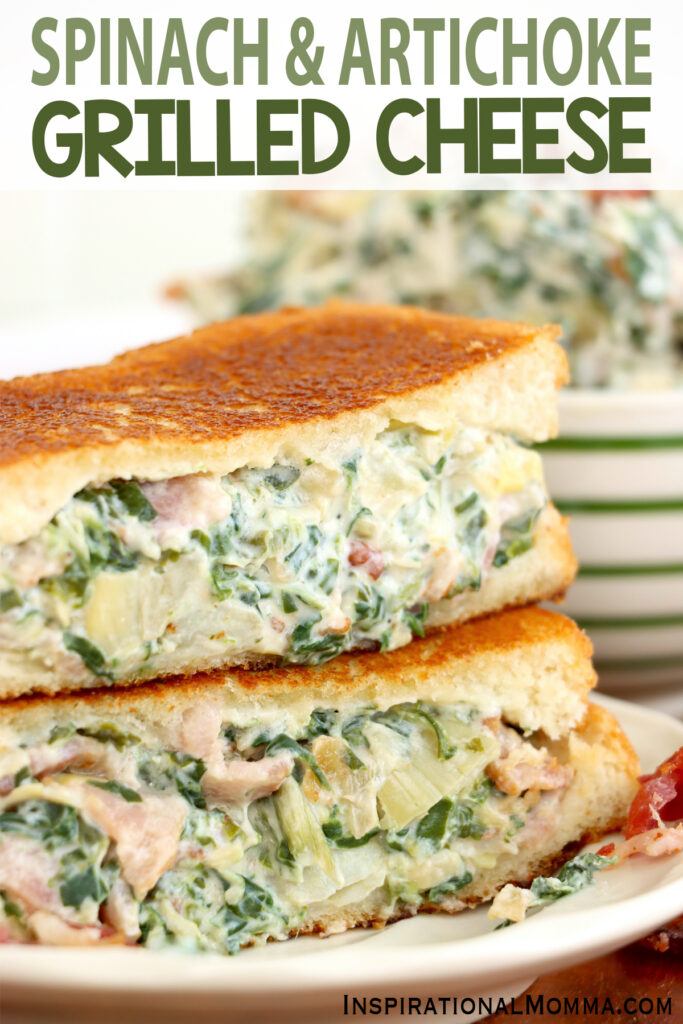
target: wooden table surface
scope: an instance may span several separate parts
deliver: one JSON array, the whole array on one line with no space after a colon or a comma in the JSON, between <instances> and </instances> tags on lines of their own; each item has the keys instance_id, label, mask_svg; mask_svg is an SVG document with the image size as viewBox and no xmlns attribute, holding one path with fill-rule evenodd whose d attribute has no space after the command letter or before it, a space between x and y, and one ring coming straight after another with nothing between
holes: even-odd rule
<instances>
[{"instance_id":1,"label":"wooden table surface","mask_svg":"<svg viewBox=\"0 0 683 1024\"><path fill-rule=\"evenodd\" d=\"M604 957L541 977L513 1004L520 1015L511 1016L511 1007L487 1018L483 1024L516 1021L552 1020L558 1024L576 1024L581 1021L589 1021L593 1024L645 1024L683 1024L683 941L668 952L657 952L637 943ZM527 994L537 1005L538 997L543 995L546 1006L549 999L559 999L562 1010L556 1013L554 1004L542 1014L527 1013L525 1009ZM598 1000L598 1013L582 1011L583 997ZM579 997L579 1013L571 1012L571 1003ZM653 1002L653 1009L649 1010L648 999ZM608 1007L611 1000L613 1011ZM629 997L636 1002L627 1002ZM657 1010L657 999L661 1009Z\"/></svg>"}]
</instances>

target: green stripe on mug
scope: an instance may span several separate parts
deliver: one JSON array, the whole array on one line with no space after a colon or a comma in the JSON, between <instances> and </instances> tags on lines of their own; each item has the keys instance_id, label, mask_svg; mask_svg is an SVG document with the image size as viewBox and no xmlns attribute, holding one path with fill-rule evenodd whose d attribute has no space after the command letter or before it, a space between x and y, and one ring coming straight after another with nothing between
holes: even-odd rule
<instances>
[{"instance_id":1,"label":"green stripe on mug","mask_svg":"<svg viewBox=\"0 0 683 1024\"><path fill-rule=\"evenodd\" d=\"M668 656L627 659L604 659L596 660L594 664L598 672L607 670L614 671L641 671L652 669L683 668L683 655Z\"/></svg>"},{"instance_id":2,"label":"green stripe on mug","mask_svg":"<svg viewBox=\"0 0 683 1024\"><path fill-rule=\"evenodd\" d=\"M683 575L683 563L671 563L673 564L651 565L582 565L579 570L578 577L591 578L663 575Z\"/></svg>"},{"instance_id":3,"label":"green stripe on mug","mask_svg":"<svg viewBox=\"0 0 683 1024\"><path fill-rule=\"evenodd\" d=\"M683 448L683 436L602 437L583 437L562 436L535 446L545 450L568 451L629 451Z\"/></svg>"},{"instance_id":4,"label":"green stripe on mug","mask_svg":"<svg viewBox=\"0 0 683 1024\"><path fill-rule=\"evenodd\" d=\"M569 514L592 513L600 514L615 513L619 514L630 513L651 513L677 511L683 511L683 498L664 498L666 499L630 500L595 500L591 499L581 500L554 500L555 505L561 512Z\"/></svg>"},{"instance_id":5,"label":"green stripe on mug","mask_svg":"<svg viewBox=\"0 0 683 1024\"><path fill-rule=\"evenodd\" d=\"M577 617L576 622L583 628L588 630L599 629L637 629L671 627L683 627L683 613L673 615L601 617Z\"/></svg>"}]
</instances>

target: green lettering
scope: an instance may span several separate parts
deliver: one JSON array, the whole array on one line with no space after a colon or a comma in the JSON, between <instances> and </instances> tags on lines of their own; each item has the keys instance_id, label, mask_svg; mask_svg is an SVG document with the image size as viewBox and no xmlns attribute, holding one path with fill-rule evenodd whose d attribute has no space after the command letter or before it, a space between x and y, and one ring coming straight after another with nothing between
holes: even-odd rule
<instances>
[{"instance_id":1,"label":"green lettering","mask_svg":"<svg viewBox=\"0 0 683 1024\"><path fill-rule=\"evenodd\" d=\"M298 100L294 99L272 100L262 99L257 101L256 121L257 145L257 173L265 175L294 175L298 173L298 164L296 160L275 160L272 156L272 149L276 146L291 146L293 141L293 133L289 130L275 130L271 124L272 116L278 114L295 114L298 110Z\"/></svg>"},{"instance_id":2,"label":"green lettering","mask_svg":"<svg viewBox=\"0 0 683 1024\"><path fill-rule=\"evenodd\" d=\"M268 81L268 22L266 18L258 18L257 42L253 43L245 43L244 39L243 18L236 18L233 23L234 45L234 84L239 85L244 84L244 61L248 58L256 58L258 62L258 69L257 76L259 85L266 85Z\"/></svg>"},{"instance_id":3,"label":"green lettering","mask_svg":"<svg viewBox=\"0 0 683 1024\"><path fill-rule=\"evenodd\" d=\"M142 161L137 161L135 165L135 176L166 176L175 174L175 161L164 160L162 155L163 143L162 118L164 114L173 114L175 110L175 101L171 99L150 99L148 100L136 100L134 108L136 114L147 116L148 126L147 159Z\"/></svg>"},{"instance_id":4,"label":"green lettering","mask_svg":"<svg viewBox=\"0 0 683 1024\"><path fill-rule=\"evenodd\" d=\"M104 99L86 101L84 105L85 173L87 177L99 177L100 158L106 161L123 177L128 177L134 166L117 151L116 146L130 136L133 126L133 116L128 107L117 101ZM107 131L100 129L100 115L111 115L118 121L115 127Z\"/></svg>"},{"instance_id":5,"label":"green lettering","mask_svg":"<svg viewBox=\"0 0 683 1024\"><path fill-rule=\"evenodd\" d=\"M205 22L200 29L197 38L197 67L202 79L212 86L224 86L228 84L228 72L216 72L210 66L207 52L209 40L212 34L217 31L228 32L229 22L228 18L214 17Z\"/></svg>"},{"instance_id":6,"label":"green lettering","mask_svg":"<svg viewBox=\"0 0 683 1024\"><path fill-rule=\"evenodd\" d=\"M572 83L576 78L580 70L582 59L582 40L580 31L575 23L571 19L563 17L554 19L549 25L544 37L543 48L543 62L546 73L551 82L557 85L566 85ZM571 45L571 57L569 66L565 72L561 72L556 65L554 55L555 40L560 32L567 32Z\"/></svg>"},{"instance_id":7,"label":"green lettering","mask_svg":"<svg viewBox=\"0 0 683 1024\"><path fill-rule=\"evenodd\" d=\"M187 85L194 84L191 64L182 19L178 18L169 18L164 44L160 61L157 83L165 86L168 82L169 73L171 69L177 69L181 71L183 83ZM174 49L178 50L174 54Z\"/></svg>"},{"instance_id":8,"label":"green lettering","mask_svg":"<svg viewBox=\"0 0 683 1024\"><path fill-rule=\"evenodd\" d=\"M96 39L94 27L86 18L67 18L65 24L65 53L66 85L75 85L75 69L77 63L87 60L93 54ZM77 46L77 36L78 32L84 36L82 46Z\"/></svg>"},{"instance_id":9,"label":"green lettering","mask_svg":"<svg viewBox=\"0 0 683 1024\"><path fill-rule=\"evenodd\" d=\"M123 18L118 20L118 75L120 84L128 84L128 59L130 54L135 66L138 78L142 85L152 85L153 80L152 55L152 18L143 18L143 42L141 48L130 19Z\"/></svg>"},{"instance_id":10,"label":"green lettering","mask_svg":"<svg viewBox=\"0 0 683 1024\"><path fill-rule=\"evenodd\" d=\"M650 57L650 43L637 43L636 38L636 32L649 32L651 27L651 20L647 18L625 18L625 70L624 81L626 85L650 85L652 81L651 71L636 71L636 58L641 57Z\"/></svg>"},{"instance_id":11,"label":"green lettering","mask_svg":"<svg viewBox=\"0 0 683 1024\"><path fill-rule=\"evenodd\" d=\"M498 19L491 17L484 17L474 22L468 32L465 49L466 65L470 76L475 83L485 86L497 84L497 72L484 72L479 66L476 55L477 42L481 34L485 31L497 31Z\"/></svg>"},{"instance_id":12,"label":"green lettering","mask_svg":"<svg viewBox=\"0 0 683 1024\"><path fill-rule=\"evenodd\" d=\"M218 99L216 106L216 113L217 117L216 128L217 147L216 154L216 174L220 176L234 176L245 175L249 176L255 174L255 161L232 160L231 111L230 99Z\"/></svg>"},{"instance_id":13,"label":"green lettering","mask_svg":"<svg viewBox=\"0 0 683 1024\"><path fill-rule=\"evenodd\" d=\"M77 132L71 133L58 133L56 137L57 146L61 149L66 149L67 154L64 160L60 162L56 162L48 155L45 144L45 136L47 128L53 117L62 116L71 119L79 114L79 108L67 101L54 101L49 103L39 111L33 126L32 137L32 145L34 156L41 170L52 177L66 177L72 174L78 166L82 155L83 141L81 134Z\"/></svg>"},{"instance_id":14,"label":"green lettering","mask_svg":"<svg viewBox=\"0 0 683 1024\"><path fill-rule=\"evenodd\" d=\"M558 143L559 134L557 128L539 128L537 124L538 113L560 113L564 111L564 101L561 97L553 98L533 98L527 97L522 100L522 170L524 174L562 173L564 169L564 161L560 158L539 158L537 151L538 145L554 145Z\"/></svg>"},{"instance_id":15,"label":"green lettering","mask_svg":"<svg viewBox=\"0 0 683 1024\"><path fill-rule=\"evenodd\" d=\"M464 148L464 173L477 173L478 167L478 106L476 98L465 98L463 106L464 114L464 125L459 128L444 128L441 124L441 101L437 98L427 99L426 109L427 115L427 172L440 174L442 166L441 147L446 144L462 144Z\"/></svg>"},{"instance_id":16,"label":"green lettering","mask_svg":"<svg viewBox=\"0 0 683 1024\"><path fill-rule=\"evenodd\" d=\"M424 33L424 71L423 80L425 85L434 85L434 62L435 42L434 37L436 32L441 32L445 30L445 19L441 18L416 18L413 22L413 28L415 32L420 32Z\"/></svg>"},{"instance_id":17,"label":"green lettering","mask_svg":"<svg viewBox=\"0 0 683 1024\"><path fill-rule=\"evenodd\" d=\"M623 115L627 112L649 112L651 108L650 97L612 97L610 101L609 116L609 172L614 173L649 173L651 169L651 158L641 157L625 158L624 153L624 146L628 144L641 144L645 142L645 128L625 128L623 121Z\"/></svg>"},{"instance_id":18,"label":"green lettering","mask_svg":"<svg viewBox=\"0 0 683 1024\"><path fill-rule=\"evenodd\" d=\"M304 99L301 105L302 154L301 169L303 174L317 174L330 170L339 165L347 154L350 143L350 131L347 119L338 107L327 101L316 99ZM316 160L315 139L315 114L328 118L332 123L336 131L336 141L333 151L326 157Z\"/></svg>"},{"instance_id":19,"label":"green lettering","mask_svg":"<svg viewBox=\"0 0 683 1024\"><path fill-rule=\"evenodd\" d=\"M609 47L619 22L620 18L609 18L602 36L598 36L599 27L597 18L589 18L588 31L588 79L590 85L599 85L599 65L603 63L610 84L617 85L621 84L619 75L610 52Z\"/></svg>"},{"instance_id":20,"label":"green lettering","mask_svg":"<svg viewBox=\"0 0 683 1024\"><path fill-rule=\"evenodd\" d=\"M381 57L380 68L380 80L383 85L391 84L391 62L394 61L397 66L401 85L411 85L409 67L405 55L410 39L410 32L407 23L399 18L382 18L380 24ZM394 31L398 32L399 40L395 44L391 44L391 33Z\"/></svg>"},{"instance_id":21,"label":"green lettering","mask_svg":"<svg viewBox=\"0 0 683 1024\"><path fill-rule=\"evenodd\" d=\"M375 78L369 45L363 19L359 18L351 18L347 35L340 73L339 85L348 85L352 68L363 71L365 85L375 85ZM358 44L358 55L354 52Z\"/></svg>"},{"instance_id":22,"label":"green lettering","mask_svg":"<svg viewBox=\"0 0 683 1024\"><path fill-rule=\"evenodd\" d=\"M178 100L176 106L177 171L179 176L213 176L215 172L215 164L211 161L196 161L192 159L191 120L190 100Z\"/></svg>"},{"instance_id":23,"label":"green lettering","mask_svg":"<svg viewBox=\"0 0 683 1024\"><path fill-rule=\"evenodd\" d=\"M601 119L608 112L608 108L602 103L592 97L583 97L573 101L568 107L566 116L568 127L583 141L587 143L593 155L589 158L579 155L575 150L567 157L567 163L574 169L585 174L597 174L607 167L608 155L607 147L600 135L585 122L582 115L587 112Z\"/></svg>"},{"instance_id":24,"label":"green lettering","mask_svg":"<svg viewBox=\"0 0 683 1024\"><path fill-rule=\"evenodd\" d=\"M46 60L48 65L47 70L41 72L33 70L31 80L32 84L41 85L50 85L56 81L59 71L59 57L57 51L43 39L43 32L56 32L58 23L57 19L45 17L35 22L32 32L32 42L35 52Z\"/></svg>"},{"instance_id":25,"label":"green lettering","mask_svg":"<svg viewBox=\"0 0 683 1024\"><path fill-rule=\"evenodd\" d=\"M417 101L409 97L392 101L383 109L378 120L376 132L376 145L378 154L382 163L392 174L405 175L413 174L424 166L424 161L415 155L409 159L401 160L394 156L390 143L389 136L394 119L401 114L407 114L414 118L424 112L424 107Z\"/></svg>"},{"instance_id":26,"label":"green lettering","mask_svg":"<svg viewBox=\"0 0 683 1024\"><path fill-rule=\"evenodd\" d=\"M512 37L513 33L514 18L503 18L503 84L513 84L514 79L513 70L513 60L517 58L526 60L527 70L524 79L531 85L537 85L537 18L527 18L527 38L525 42L514 42Z\"/></svg>"},{"instance_id":27,"label":"green lettering","mask_svg":"<svg viewBox=\"0 0 683 1024\"><path fill-rule=\"evenodd\" d=\"M504 144L514 144L516 135L514 128L494 128L493 121L493 113L515 113L520 111L521 105L521 100L517 98L481 98L479 102L479 173L485 174L508 173L521 173L521 160L513 158L495 158L494 153L494 146Z\"/></svg>"}]
</instances>

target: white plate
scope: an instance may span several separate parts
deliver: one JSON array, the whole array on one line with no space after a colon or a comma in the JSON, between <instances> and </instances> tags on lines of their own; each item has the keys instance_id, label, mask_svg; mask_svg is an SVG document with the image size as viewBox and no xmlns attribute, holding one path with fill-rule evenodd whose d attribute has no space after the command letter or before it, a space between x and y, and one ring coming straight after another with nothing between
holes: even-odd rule
<instances>
[{"instance_id":1,"label":"white plate","mask_svg":"<svg viewBox=\"0 0 683 1024\"><path fill-rule=\"evenodd\" d=\"M325 940L310 937L245 951L233 959L120 948L73 950L18 946L0 947L0 983L3 995L3 1021L57 1020L59 1011L68 1022L119 1019L121 1012L143 1014L146 1021L202 1020L241 1021L342 1021L345 996L491 997L495 1010L497 997L518 994L538 975L601 955L644 935L683 911L683 855L655 860L636 858L614 870L598 875L594 884L579 894L564 899L520 924L495 932L484 908L452 916L427 915L396 923L381 931L358 930ZM683 742L683 724L646 708L602 697L597 700L616 714L639 753L644 770L650 770Z\"/></svg>"}]
</instances>

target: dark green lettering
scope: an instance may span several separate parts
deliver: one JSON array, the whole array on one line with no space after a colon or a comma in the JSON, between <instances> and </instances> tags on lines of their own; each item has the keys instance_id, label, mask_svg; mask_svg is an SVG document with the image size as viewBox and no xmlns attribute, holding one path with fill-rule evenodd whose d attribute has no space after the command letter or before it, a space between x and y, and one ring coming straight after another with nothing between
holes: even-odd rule
<instances>
[{"instance_id":1,"label":"dark green lettering","mask_svg":"<svg viewBox=\"0 0 683 1024\"><path fill-rule=\"evenodd\" d=\"M317 174L330 170L339 165L347 154L350 143L350 131L347 119L339 108L328 101L316 99L304 99L301 104L301 123L302 145L301 169L303 174ZM335 126L337 138L333 151L326 157L317 160L315 150L315 118L317 114L328 118Z\"/></svg>"},{"instance_id":2,"label":"dark green lettering","mask_svg":"<svg viewBox=\"0 0 683 1024\"><path fill-rule=\"evenodd\" d=\"M511 144L515 142L516 133L514 128L494 128L492 116L496 113L515 113L520 111L521 105L521 100L517 98L480 98L479 103L479 173L485 174L508 173L521 173L521 160L514 158L495 158L494 153L494 145Z\"/></svg>"},{"instance_id":3,"label":"dark green lettering","mask_svg":"<svg viewBox=\"0 0 683 1024\"><path fill-rule=\"evenodd\" d=\"M56 162L48 155L45 144L45 135L48 126L53 117L62 116L71 119L79 114L79 108L67 101L53 101L40 110L34 122L32 134L32 146L35 159L42 171L52 177L66 177L72 174L78 166L82 155L83 141L82 136L79 132L69 133L58 133L56 137L57 146L61 149L67 149L67 154L64 160L60 162Z\"/></svg>"},{"instance_id":4,"label":"dark green lettering","mask_svg":"<svg viewBox=\"0 0 683 1024\"><path fill-rule=\"evenodd\" d=\"M585 174L595 174L605 169L608 159L608 151L605 143L598 133L587 124L581 116L585 113L589 113L600 119L609 111L605 105L592 97L583 97L573 101L568 107L566 116L568 127L583 141L587 143L593 155L589 158L580 155L574 150L567 159L567 163L574 169Z\"/></svg>"},{"instance_id":5,"label":"dark green lettering","mask_svg":"<svg viewBox=\"0 0 683 1024\"><path fill-rule=\"evenodd\" d=\"M378 120L376 132L376 145L378 154L382 163L391 173L399 175L409 175L421 169L424 165L424 161L416 156L404 160L400 160L394 156L389 139L389 135L394 119L401 114L407 114L414 117L424 112L424 108L418 101L408 98L393 100L383 109Z\"/></svg>"},{"instance_id":6,"label":"dark green lettering","mask_svg":"<svg viewBox=\"0 0 683 1024\"><path fill-rule=\"evenodd\" d=\"M564 111L564 101L561 97L551 98L535 98L527 97L522 100L522 169L524 174L562 173L564 169L564 161L560 158L540 158L536 150L539 145L554 145L558 143L559 134L557 128L539 128L537 124L538 113L560 113Z\"/></svg>"}]
</instances>

